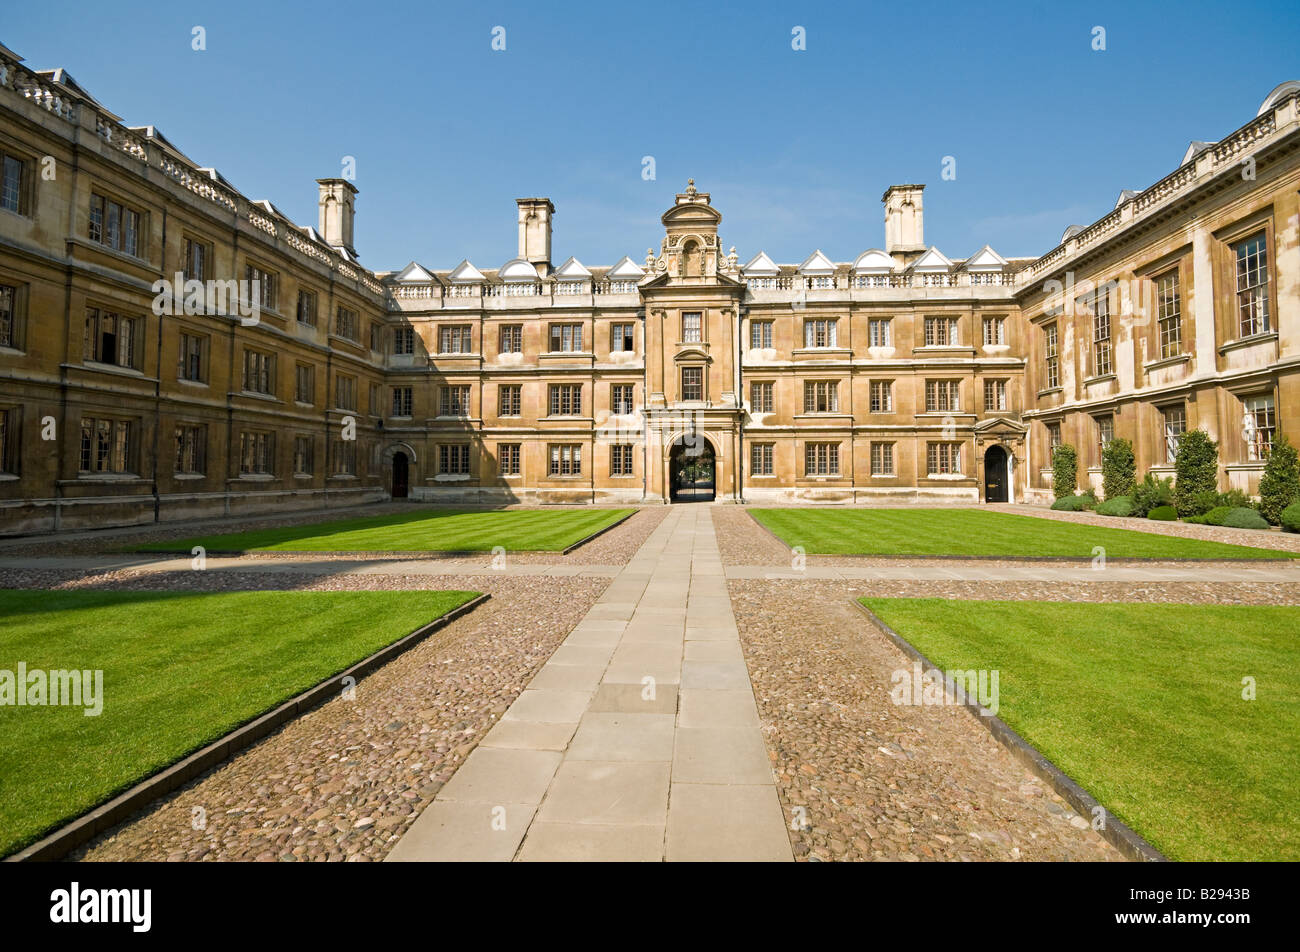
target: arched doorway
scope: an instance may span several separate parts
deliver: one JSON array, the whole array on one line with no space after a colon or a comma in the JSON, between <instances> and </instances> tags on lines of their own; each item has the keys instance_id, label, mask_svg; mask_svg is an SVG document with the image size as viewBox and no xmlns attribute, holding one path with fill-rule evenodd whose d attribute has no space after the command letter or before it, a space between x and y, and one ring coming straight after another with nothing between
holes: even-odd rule
<instances>
[{"instance_id":1,"label":"arched doorway","mask_svg":"<svg viewBox=\"0 0 1300 952\"><path fill-rule=\"evenodd\" d=\"M716 489L716 462L714 448L708 440L697 435L688 435L680 438L672 445L669 458L669 483L670 501L675 502L714 501Z\"/></svg>"},{"instance_id":2,"label":"arched doorway","mask_svg":"<svg viewBox=\"0 0 1300 952\"><path fill-rule=\"evenodd\" d=\"M392 472L391 495L392 499L404 499L408 497L409 464L407 455L403 451L398 451L393 454L392 461Z\"/></svg>"},{"instance_id":3,"label":"arched doorway","mask_svg":"<svg viewBox=\"0 0 1300 952\"><path fill-rule=\"evenodd\" d=\"M1008 471L1008 457L1005 449L999 445L992 445L986 451L984 457L985 503L1005 503L1009 501Z\"/></svg>"}]
</instances>

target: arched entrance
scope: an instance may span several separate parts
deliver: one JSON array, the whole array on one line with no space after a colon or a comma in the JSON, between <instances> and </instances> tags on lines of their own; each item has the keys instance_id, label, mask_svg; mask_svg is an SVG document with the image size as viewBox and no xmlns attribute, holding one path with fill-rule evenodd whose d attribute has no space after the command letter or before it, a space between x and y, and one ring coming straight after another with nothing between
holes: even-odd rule
<instances>
[{"instance_id":1,"label":"arched entrance","mask_svg":"<svg viewBox=\"0 0 1300 952\"><path fill-rule=\"evenodd\" d=\"M985 503L1005 503L1009 501L1008 470L1008 457L1005 449L999 445L992 445L986 451L984 457Z\"/></svg>"},{"instance_id":2,"label":"arched entrance","mask_svg":"<svg viewBox=\"0 0 1300 952\"><path fill-rule=\"evenodd\" d=\"M406 453L398 451L393 454L392 465L391 498L396 499L404 499L408 497L409 474L409 462Z\"/></svg>"},{"instance_id":3,"label":"arched entrance","mask_svg":"<svg viewBox=\"0 0 1300 952\"><path fill-rule=\"evenodd\" d=\"M688 435L680 438L672 445L669 457L669 492L671 502L714 501L716 488L716 464L714 448L708 440L698 435Z\"/></svg>"}]
</instances>

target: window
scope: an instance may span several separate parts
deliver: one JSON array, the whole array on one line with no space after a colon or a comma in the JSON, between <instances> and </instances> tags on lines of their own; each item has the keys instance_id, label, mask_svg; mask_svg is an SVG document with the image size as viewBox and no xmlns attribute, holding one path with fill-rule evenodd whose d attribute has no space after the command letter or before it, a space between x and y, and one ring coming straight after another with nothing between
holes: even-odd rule
<instances>
[{"instance_id":1,"label":"window","mask_svg":"<svg viewBox=\"0 0 1300 952\"><path fill-rule=\"evenodd\" d=\"M356 476L357 445L355 440L336 439L333 443L333 467L332 476Z\"/></svg>"},{"instance_id":2,"label":"window","mask_svg":"<svg viewBox=\"0 0 1300 952\"><path fill-rule=\"evenodd\" d=\"M315 327L317 322L317 297L315 293L301 289L298 294L297 309L296 315L298 323L309 326Z\"/></svg>"},{"instance_id":3,"label":"window","mask_svg":"<svg viewBox=\"0 0 1300 952\"><path fill-rule=\"evenodd\" d=\"M245 349L244 357L242 387L243 391L265 394L272 394L274 385L274 356L251 350Z\"/></svg>"},{"instance_id":4,"label":"window","mask_svg":"<svg viewBox=\"0 0 1300 952\"><path fill-rule=\"evenodd\" d=\"M499 353L522 353L522 325L504 325L500 328L499 347Z\"/></svg>"},{"instance_id":5,"label":"window","mask_svg":"<svg viewBox=\"0 0 1300 952\"><path fill-rule=\"evenodd\" d=\"M616 323L611 325L611 352L631 352L635 350L635 325L630 323Z\"/></svg>"},{"instance_id":6,"label":"window","mask_svg":"<svg viewBox=\"0 0 1300 952\"><path fill-rule=\"evenodd\" d=\"M869 347L892 347L891 319L871 319L868 323Z\"/></svg>"},{"instance_id":7,"label":"window","mask_svg":"<svg viewBox=\"0 0 1300 952\"><path fill-rule=\"evenodd\" d=\"M983 328L983 344L989 346L1002 345L1006 343L1005 330L1005 317L985 317L982 322Z\"/></svg>"},{"instance_id":8,"label":"window","mask_svg":"<svg viewBox=\"0 0 1300 952\"><path fill-rule=\"evenodd\" d=\"M1275 439L1276 421L1274 397L1270 394L1247 398L1244 402L1243 434L1247 443L1248 459L1252 461L1262 461L1269 457Z\"/></svg>"},{"instance_id":9,"label":"window","mask_svg":"<svg viewBox=\"0 0 1300 952\"><path fill-rule=\"evenodd\" d=\"M1092 300L1093 324L1093 364L1094 376L1104 376L1112 373L1112 352L1110 306L1110 299L1108 287L1097 290Z\"/></svg>"},{"instance_id":10,"label":"window","mask_svg":"<svg viewBox=\"0 0 1300 952\"><path fill-rule=\"evenodd\" d=\"M549 352L583 352L583 329L581 324L551 324L549 329L550 333Z\"/></svg>"},{"instance_id":11,"label":"window","mask_svg":"<svg viewBox=\"0 0 1300 952\"><path fill-rule=\"evenodd\" d=\"M26 162L9 153L0 153L0 207L19 214L27 214Z\"/></svg>"},{"instance_id":12,"label":"window","mask_svg":"<svg viewBox=\"0 0 1300 952\"><path fill-rule=\"evenodd\" d=\"M582 386L578 384L549 385L549 415L582 415Z\"/></svg>"},{"instance_id":13,"label":"window","mask_svg":"<svg viewBox=\"0 0 1300 952\"><path fill-rule=\"evenodd\" d=\"M17 454L16 423L17 411L8 409L0 409L0 473L17 474Z\"/></svg>"},{"instance_id":14,"label":"window","mask_svg":"<svg viewBox=\"0 0 1300 952\"><path fill-rule=\"evenodd\" d=\"M576 476L581 474L581 444L551 444L548 448L548 476Z\"/></svg>"},{"instance_id":15,"label":"window","mask_svg":"<svg viewBox=\"0 0 1300 952\"><path fill-rule=\"evenodd\" d=\"M1007 399L1007 380L991 380L985 379L984 384L984 408L986 412L995 411L1004 411L1008 410Z\"/></svg>"},{"instance_id":16,"label":"window","mask_svg":"<svg viewBox=\"0 0 1300 952\"><path fill-rule=\"evenodd\" d=\"M1171 464L1175 462L1181 437L1186 429L1186 415L1185 408L1182 404L1161 409L1165 439L1166 461Z\"/></svg>"},{"instance_id":17,"label":"window","mask_svg":"<svg viewBox=\"0 0 1300 952\"><path fill-rule=\"evenodd\" d=\"M870 449L871 459L871 475L876 476L886 476L895 474L894 465L894 443L873 442Z\"/></svg>"},{"instance_id":18,"label":"window","mask_svg":"<svg viewBox=\"0 0 1300 952\"><path fill-rule=\"evenodd\" d=\"M301 403L310 404L314 402L314 365L298 363L295 368L295 400Z\"/></svg>"},{"instance_id":19,"label":"window","mask_svg":"<svg viewBox=\"0 0 1300 952\"><path fill-rule=\"evenodd\" d=\"M391 413L392 417L411 417L413 410L413 388L409 386L392 387Z\"/></svg>"},{"instance_id":20,"label":"window","mask_svg":"<svg viewBox=\"0 0 1300 952\"><path fill-rule=\"evenodd\" d=\"M499 401L498 416L519 416L521 412L522 400L521 396L522 386L518 384L506 384L498 386L498 395Z\"/></svg>"},{"instance_id":21,"label":"window","mask_svg":"<svg viewBox=\"0 0 1300 952\"><path fill-rule=\"evenodd\" d=\"M704 399L703 384L703 367L685 367L681 369L682 392L682 401L700 401Z\"/></svg>"},{"instance_id":22,"label":"window","mask_svg":"<svg viewBox=\"0 0 1300 952\"><path fill-rule=\"evenodd\" d=\"M751 349L771 348L773 344L773 321L751 321L750 329L751 333Z\"/></svg>"},{"instance_id":23,"label":"window","mask_svg":"<svg viewBox=\"0 0 1300 952\"><path fill-rule=\"evenodd\" d=\"M1044 365L1046 389L1054 389L1060 387L1058 345L1058 333L1057 324L1044 325Z\"/></svg>"},{"instance_id":24,"label":"window","mask_svg":"<svg viewBox=\"0 0 1300 952\"><path fill-rule=\"evenodd\" d=\"M134 448L134 427L131 421L83 417L81 423L80 471L84 473L126 473L131 471Z\"/></svg>"},{"instance_id":25,"label":"window","mask_svg":"<svg viewBox=\"0 0 1300 952\"><path fill-rule=\"evenodd\" d=\"M469 462L469 446L465 444L443 444L438 446L438 474L455 475L466 475L470 473Z\"/></svg>"},{"instance_id":26,"label":"window","mask_svg":"<svg viewBox=\"0 0 1300 952\"><path fill-rule=\"evenodd\" d=\"M1048 438L1049 454L1049 460L1057 447L1061 446L1061 426L1059 422L1052 422L1046 424Z\"/></svg>"},{"instance_id":27,"label":"window","mask_svg":"<svg viewBox=\"0 0 1300 952\"><path fill-rule=\"evenodd\" d=\"M468 416L470 412L470 387L466 385L454 385L440 387L440 395L439 416Z\"/></svg>"},{"instance_id":28,"label":"window","mask_svg":"<svg viewBox=\"0 0 1300 952\"><path fill-rule=\"evenodd\" d=\"M179 356L178 379L194 382L202 382L206 379L205 366L205 356L207 349L207 338L192 333L182 332L179 336Z\"/></svg>"},{"instance_id":29,"label":"window","mask_svg":"<svg viewBox=\"0 0 1300 952\"><path fill-rule=\"evenodd\" d=\"M1236 279L1240 337L1244 338L1269 332L1267 252L1266 236L1262 233L1235 245Z\"/></svg>"},{"instance_id":30,"label":"window","mask_svg":"<svg viewBox=\"0 0 1300 952\"><path fill-rule=\"evenodd\" d=\"M472 353L472 325L444 325L439 327L439 353L445 354L464 353Z\"/></svg>"},{"instance_id":31,"label":"window","mask_svg":"<svg viewBox=\"0 0 1300 952\"><path fill-rule=\"evenodd\" d=\"M869 382L869 411L873 413L888 413L893 412L892 393L892 381L882 381L878 380Z\"/></svg>"},{"instance_id":32,"label":"window","mask_svg":"<svg viewBox=\"0 0 1300 952\"><path fill-rule=\"evenodd\" d=\"M817 319L804 321L804 344L806 348L830 348L836 346L836 319Z\"/></svg>"},{"instance_id":33,"label":"window","mask_svg":"<svg viewBox=\"0 0 1300 952\"><path fill-rule=\"evenodd\" d=\"M1108 416L1096 417L1098 454L1097 459L1097 465L1101 465L1104 453L1107 447L1114 439L1114 417Z\"/></svg>"},{"instance_id":34,"label":"window","mask_svg":"<svg viewBox=\"0 0 1300 952\"><path fill-rule=\"evenodd\" d=\"M702 314L698 312L684 312L681 319L682 323L682 343L695 343L702 342Z\"/></svg>"},{"instance_id":35,"label":"window","mask_svg":"<svg viewBox=\"0 0 1300 952\"><path fill-rule=\"evenodd\" d=\"M615 414L624 415L633 413L634 385L630 384L612 384L611 389L611 412Z\"/></svg>"},{"instance_id":36,"label":"window","mask_svg":"<svg viewBox=\"0 0 1300 952\"><path fill-rule=\"evenodd\" d=\"M805 448L805 475L809 476L834 475L839 475L839 443L806 443Z\"/></svg>"},{"instance_id":37,"label":"window","mask_svg":"<svg viewBox=\"0 0 1300 952\"><path fill-rule=\"evenodd\" d=\"M516 476L520 474L521 444L513 443L511 444L498 444L497 448L498 456L499 476Z\"/></svg>"},{"instance_id":38,"label":"window","mask_svg":"<svg viewBox=\"0 0 1300 952\"><path fill-rule=\"evenodd\" d=\"M252 264L246 264L245 276L250 292L250 303L255 302L262 308L269 310L276 310L277 300L277 289L278 278L274 273L264 270Z\"/></svg>"},{"instance_id":39,"label":"window","mask_svg":"<svg viewBox=\"0 0 1300 952\"><path fill-rule=\"evenodd\" d=\"M340 409L352 411L357 410L356 378L351 376L336 375L335 406Z\"/></svg>"},{"instance_id":40,"label":"window","mask_svg":"<svg viewBox=\"0 0 1300 952\"><path fill-rule=\"evenodd\" d=\"M209 277L209 263L211 255L209 246L203 243L187 237L184 241L183 277L186 281L191 280L206 281Z\"/></svg>"},{"instance_id":41,"label":"window","mask_svg":"<svg viewBox=\"0 0 1300 952\"><path fill-rule=\"evenodd\" d=\"M1175 269L1156 278L1156 302L1160 355L1162 359L1173 357L1181 353L1182 346L1181 335L1181 306L1179 284L1179 271Z\"/></svg>"},{"instance_id":42,"label":"window","mask_svg":"<svg viewBox=\"0 0 1300 952\"><path fill-rule=\"evenodd\" d=\"M610 446L611 454L611 476L633 476L633 444L615 444Z\"/></svg>"},{"instance_id":43,"label":"window","mask_svg":"<svg viewBox=\"0 0 1300 952\"><path fill-rule=\"evenodd\" d=\"M924 346L950 347L957 346L959 342L958 333L958 317L925 317L924 322Z\"/></svg>"},{"instance_id":44,"label":"window","mask_svg":"<svg viewBox=\"0 0 1300 952\"><path fill-rule=\"evenodd\" d=\"M140 244L141 213L97 194L91 193L88 233L89 239L114 250L139 258Z\"/></svg>"},{"instance_id":45,"label":"window","mask_svg":"<svg viewBox=\"0 0 1300 952\"><path fill-rule=\"evenodd\" d=\"M273 434L266 432L242 431L240 437L240 475L273 475Z\"/></svg>"},{"instance_id":46,"label":"window","mask_svg":"<svg viewBox=\"0 0 1300 952\"><path fill-rule=\"evenodd\" d=\"M961 443L932 443L927 444L927 458L928 474L933 475L944 475L961 474L960 455Z\"/></svg>"},{"instance_id":47,"label":"window","mask_svg":"<svg viewBox=\"0 0 1300 952\"><path fill-rule=\"evenodd\" d=\"M205 452L206 448L206 428L202 426L188 425L178 425L175 429L176 449L175 472L179 474L204 474L206 470Z\"/></svg>"},{"instance_id":48,"label":"window","mask_svg":"<svg viewBox=\"0 0 1300 952\"><path fill-rule=\"evenodd\" d=\"M7 285L0 285L0 346L13 348L18 346L17 319L16 310L17 288Z\"/></svg>"},{"instance_id":49,"label":"window","mask_svg":"<svg viewBox=\"0 0 1300 952\"><path fill-rule=\"evenodd\" d=\"M838 387L836 381L804 381L804 413L827 413L838 412Z\"/></svg>"},{"instance_id":50,"label":"window","mask_svg":"<svg viewBox=\"0 0 1300 952\"><path fill-rule=\"evenodd\" d=\"M368 326L369 348L372 352L381 353L384 351L383 331L383 325L376 321L371 321Z\"/></svg>"},{"instance_id":51,"label":"window","mask_svg":"<svg viewBox=\"0 0 1300 952\"><path fill-rule=\"evenodd\" d=\"M751 445L751 476L772 476L774 472L773 465L774 443L757 443Z\"/></svg>"},{"instance_id":52,"label":"window","mask_svg":"<svg viewBox=\"0 0 1300 952\"><path fill-rule=\"evenodd\" d=\"M959 410L959 396L960 382L956 380L927 380L925 384L926 412L953 412Z\"/></svg>"},{"instance_id":53,"label":"window","mask_svg":"<svg viewBox=\"0 0 1300 952\"><path fill-rule=\"evenodd\" d=\"M752 382L750 391L751 405L751 413L771 413L774 409L774 383L770 381L764 382Z\"/></svg>"},{"instance_id":54,"label":"window","mask_svg":"<svg viewBox=\"0 0 1300 952\"><path fill-rule=\"evenodd\" d=\"M340 306L336 309L335 335L355 342L360 340L359 327L359 320L357 312L348 308Z\"/></svg>"},{"instance_id":55,"label":"window","mask_svg":"<svg viewBox=\"0 0 1300 952\"><path fill-rule=\"evenodd\" d=\"M414 354L414 345L415 339L414 328L410 326L398 326L394 332L394 353L398 355L410 355Z\"/></svg>"},{"instance_id":56,"label":"window","mask_svg":"<svg viewBox=\"0 0 1300 952\"><path fill-rule=\"evenodd\" d=\"M314 471L314 442L312 436L302 435L295 436L294 446L293 469L296 475L311 475Z\"/></svg>"},{"instance_id":57,"label":"window","mask_svg":"<svg viewBox=\"0 0 1300 952\"><path fill-rule=\"evenodd\" d=\"M135 368L135 344L137 319L123 316L91 307L86 312L84 349L85 359L100 363L130 368Z\"/></svg>"},{"instance_id":58,"label":"window","mask_svg":"<svg viewBox=\"0 0 1300 952\"><path fill-rule=\"evenodd\" d=\"M382 409L380 405L382 388L377 382L370 382L368 389L368 406L370 414L377 416L382 415Z\"/></svg>"}]
</instances>

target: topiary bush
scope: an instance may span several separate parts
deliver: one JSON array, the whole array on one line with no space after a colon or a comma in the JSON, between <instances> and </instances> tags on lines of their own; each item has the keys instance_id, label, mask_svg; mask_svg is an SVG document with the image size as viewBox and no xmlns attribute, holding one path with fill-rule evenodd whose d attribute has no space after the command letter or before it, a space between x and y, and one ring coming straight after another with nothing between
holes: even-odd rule
<instances>
[{"instance_id":1,"label":"topiary bush","mask_svg":"<svg viewBox=\"0 0 1300 952\"><path fill-rule=\"evenodd\" d=\"M1148 472L1142 481L1136 488L1133 495L1133 515L1140 517L1146 517L1152 509L1166 505L1171 505L1174 499L1172 482L1171 478L1157 478Z\"/></svg>"},{"instance_id":2,"label":"topiary bush","mask_svg":"<svg viewBox=\"0 0 1300 952\"><path fill-rule=\"evenodd\" d=\"M1164 521L1176 521L1178 516L1177 511L1173 506L1167 505L1161 505L1150 510L1147 514L1148 519Z\"/></svg>"},{"instance_id":3,"label":"topiary bush","mask_svg":"<svg viewBox=\"0 0 1300 952\"><path fill-rule=\"evenodd\" d=\"M1132 516L1134 509L1134 504L1131 496L1116 496L1110 497L1096 507L1096 512L1102 515L1120 517Z\"/></svg>"},{"instance_id":4,"label":"topiary bush","mask_svg":"<svg viewBox=\"0 0 1300 952\"><path fill-rule=\"evenodd\" d=\"M1086 495L1081 494L1061 497L1055 500L1051 505L1051 509L1061 511L1080 512L1092 507L1088 504L1093 501Z\"/></svg>"},{"instance_id":5,"label":"topiary bush","mask_svg":"<svg viewBox=\"0 0 1300 952\"><path fill-rule=\"evenodd\" d=\"M1217 506L1205 512L1187 518L1186 521L1193 524L1214 525L1223 525L1222 519L1230 512L1232 507L1226 506Z\"/></svg>"},{"instance_id":6,"label":"topiary bush","mask_svg":"<svg viewBox=\"0 0 1300 952\"><path fill-rule=\"evenodd\" d=\"M1300 501L1296 501L1286 507L1279 515L1279 523L1284 531L1293 532L1300 532Z\"/></svg>"},{"instance_id":7,"label":"topiary bush","mask_svg":"<svg viewBox=\"0 0 1300 952\"><path fill-rule=\"evenodd\" d=\"M1054 494L1057 499L1074 495L1077 487L1078 458L1075 448L1069 444L1060 444L1054 450L1052 456L1052 486Z\"/></svg>"},{"instance_id":8,"label":"topiary bush","mask_svg":"<svg viewBox=\"0 0 1300 952\"><path fill-rule=\"evenodd\" d=\"M1198 514L1198 494L1209 493L1217 496L1218 474L1218 445L1204 430L1195 429L1184 432L1179 442L1175 463L1174 505L1180 515L1185 516Z\"/></svg>"},{"instance_id":9,"label":"topiary bush","mask_svg":"<svg viewBox=\"0 0 1300 952\"><path fill-rule=\"evenodd\" d=\"M1127 496L1131 497L1136 487L1136 469L1135 458L1131 442L1126 439L1118 438L1110 441L1102 451L1102 464L1103 494L1107 500Z\"/></svg>"},{"instance_id":10,"label":"topiary bush","mask_svg":"<svg viewBox=\"0 0 1300 952\"><path fill-rule=\"evenodd\" d=\"M1280 524L1282 512L1300 499L1300 462L1295 448L1284 435L1274 445L1268 457L1259 487L1260 496L1259 511L1270 523Z\"/></svg>"},{"instance_id":11,"label":"topiary bush","mask_svg":"<svg viewBox=\"0 0 1300 952\"><path fill-rule=\"evenodd\" d=\"M1265 530L1269 529L1269 524L1255 509L1247 507L1230 507L1221 522L1215 524L1228 527L1248 529Z\"/></svg>"}]
</instances>

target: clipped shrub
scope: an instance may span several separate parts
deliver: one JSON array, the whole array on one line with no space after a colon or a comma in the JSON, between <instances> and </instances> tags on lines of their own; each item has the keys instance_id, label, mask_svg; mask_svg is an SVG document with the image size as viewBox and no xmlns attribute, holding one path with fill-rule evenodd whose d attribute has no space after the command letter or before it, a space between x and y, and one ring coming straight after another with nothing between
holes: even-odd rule
<instances>
[{"instance_id":1,"label":"clipped shrub","mask_svg":"<svg viewBox=\"0 0 1300 952\"><path fill-rule=\"evenodd\" d=\"M1232 507L1226 506L1217 506L1205 512L1187 518L1186 521L1193 524L1214 525L1223 525L1223 520L1231 510Z\"/></svg>"},{"instance_id":2,"label":"clipped shrub","mask_svg":"<svg viewBox=\"0 0 1300 952\"><path fill-rule=\"evenodd\" d=\"M1147 514L1148 519L1164 521L1176 521L1178 516L1177 511L1173 506L1167 505L1161 505L1150 510Z\"/></svg>"},{"instance_id":3,"label":"clipped shrub","mask_svg":"<svg viewBox=\"0 0 1300 952\"><path fill-rule=\"evenodd\" d=\"M1269 529L1269 524L1255 509L1247 507L1229 507L1221 522L1215 524L1236 528L1264 530Z\"/></svg>"},{"instance_id":4,"label":"clipped shrub","mask_svg":"<svg viewBox=\"0 0 1300 952\"><path fill-rule=\"evenodd\" d=\"M1096 512L1101 515L1121 517L1132 516L1134 509L1132 496L1116 496L1110 497L1096 507Z\"/></svg>"},{"instance_id":5,"label":"clipped shrub","mask_svg":"<svg viewBox=\"0 0 1300 952\"><path fill-rule=\"evenodd\" d=\"M1234 508L1246 508L1257 509L1256 501L1242 490L1234 488L1217 495L1217 506L1226 506Z\"/></svg>"},{"instance_id":6,"label":"clipped shrub","mask_svg":"<svg viewBox=\"0 0 1300 952\"><path fill-rule=\"evenodd\" d=\"M1083 511L1089 507L1089 497L1081 494L1061 497L1057 498L1052 504L1050 508L1054 510L1076 512Z\"/></svg>"},{"instance_id":7,"label":"clipped shrub","mask_svg":"<svg viewBox=\"0 0 1300 952\"><path fill-rule=\"evenodd\" d=\"M1279 516L1279 521L1281 526L1284 531L1293 532L1300 532L1300 501L1292 503L1283 510Z\"/></svg>"},{"instance_id":8,"label":"clipped shrub","mask_svg":"<svg viewBox=\"0 0 1300 952\"><path fill-rule=\"evenodd\" d=\"M1300 462L1295 448L1284 435L1274 445L1268 457L1259 487L1260 499L1258 510L1272 524L1280 524L1282 512L1300 499Z\"/></svg>"},{"instance_id":9,"label":"clipped shrub","mask_svg":"<svg viewBox=\"0 0 1300 952\"><path fill-rule=\"evenodd\" d=\"M1217 497L1218 473L1218 445L1205 431L1198 428L1184 432L1179 442L1175 463L1174 505L1180 516L1194 515L1212 508L1213 502L1204 509L1198 510L1198 495L1206 492Z\"/></svg>"},{"instance_id":10,"label":"clipped shrub","mask_svg":"<svg viewBox=\"0 0 1300 952\"><path fill-rule=\"evenodd\" d=\"M1107 500L1119 497L1132 496L1136 486L1136 469L1135 458L1131 442L1126 439L1118 438L1110 441L1102 451L1102 464L1103 494Z\"/></svg>"},{"instance_id":11,"label":"clipped shrub","mask_svg":"<svg viewBox=\"0 0 1300 952\"><path fill-rule=\"evenodd\" d=\"M1071 444L1060 444L1054 450L1052 456L1052 486L1054 494L1057 499L1074 495L1077 487L1078 459L1076 449Z\"/></svg>"},{"instance_id":12,"label":"clipped shrub","mask_svg":"<svg viewBox=\"0 0 1300 952\"><path fill-rule=\"evenodd\" d=\"M1147 473L1142 482L1138 484L1133 495L1133 515L1140 517L1146 517L1152 509L1166 505L1171 505L1174 499L1172 482L1171 478L1156 478L1152 473Z\"/></svg>"}]
</instances>

